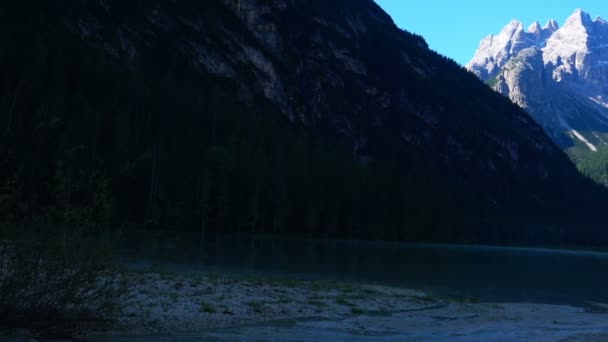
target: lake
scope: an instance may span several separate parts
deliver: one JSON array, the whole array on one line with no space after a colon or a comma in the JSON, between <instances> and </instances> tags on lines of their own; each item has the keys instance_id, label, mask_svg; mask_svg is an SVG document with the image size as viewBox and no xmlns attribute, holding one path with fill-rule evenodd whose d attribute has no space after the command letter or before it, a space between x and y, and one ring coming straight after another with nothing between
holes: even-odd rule
<instances>
[{"instance_id":1,"label":"lake","mask_svg":"<svg viewBox=\"0 0 608 342\"><path fill-rule=\"evenodd\" d=\"M213 236L201 241L198 235L182 236L176 237L160 236L143 239L134 237L124 246L122 254L127 256L131 267L143 270L153 269L186 272L221 273L226 274L311 280L340 280L419 289L436 296L452 298L465 297L491 302L527 302L584 306L590 302L608 302L608 253L584 251L478 246L450 245L303 239L270 237L224 236Z\"/></svg>"}]
</instances>

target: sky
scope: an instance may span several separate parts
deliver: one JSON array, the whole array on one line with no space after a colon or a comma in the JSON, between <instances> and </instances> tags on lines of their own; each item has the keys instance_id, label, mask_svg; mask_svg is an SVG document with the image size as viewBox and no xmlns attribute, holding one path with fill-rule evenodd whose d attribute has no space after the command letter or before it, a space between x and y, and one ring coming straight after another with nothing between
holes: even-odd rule
<instances>
[{"instance_id":1,"label":"sky","mask_svg":"<svg viewBox=\"0 0 608 342\"><path fill-rule=\"evenodd\" d=\"M556 19L561 26L577 7L590 14L592 18L599 16L608 20L608 0L494 0L490 1L478 0L375 0L384 10L390 14L399 28L423 35L430 47L442 54L452 58L461 64L466 64L473 56L481 40L489 34L497 34L510 20L515 19L521 20L526 28L535 21L539 21L543 26L550 19Z\"/></svg>"}]
</instances>

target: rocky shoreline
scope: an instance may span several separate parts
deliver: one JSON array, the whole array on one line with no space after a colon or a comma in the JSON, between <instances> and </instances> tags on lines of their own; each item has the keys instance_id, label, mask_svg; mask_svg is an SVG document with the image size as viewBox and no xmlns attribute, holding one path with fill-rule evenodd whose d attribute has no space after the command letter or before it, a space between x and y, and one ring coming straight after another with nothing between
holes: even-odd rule
<instances>
[{"instance_id":1,"label":"rocky shoreline","mask_svg":"<svg viewBox=\"0 0 608 342\"><path fill-rule=\"evenodd\" d=\"M407 310L423 308L436 304L434 299L418 291L377 286L340 283L323 281L313 282L281 280L243 279L226 276L179 275L159 273L150 274L127 274L129 286L123 304L123 312L111 334L144 334L170 332L181 332L185 333L217 328L223 328L288 319L299 319L311 317L327 319L337 319L366 313L385 314Z\"/></svg>"},{"instance_id":2,"label":"rocky shoreline","mask_svg":"<svg viewBox=\"0 0 608 342\"><path fill-rule=\"evenodd\" d=\"M186 275L159 272L125 274L128 290L120 300L120 313L112 326L90 331L77 336L77 340L108 341L174 340L178 341L217 340L249 340L253 337L262 339L305 341L331 338L333 340L432 340L436 341L480 339L494 341L520 340L549 341L600 341L608 339L608 315L600 303L596 305L596 311L573 307L524 303L512 304L478 303L476 299L446 300L436 298L419 291L381 286L321 281L307 281L275 280L199 274ZM31 341L33 337L23 333L6 341Z\"/></svg>"}]
</instances>

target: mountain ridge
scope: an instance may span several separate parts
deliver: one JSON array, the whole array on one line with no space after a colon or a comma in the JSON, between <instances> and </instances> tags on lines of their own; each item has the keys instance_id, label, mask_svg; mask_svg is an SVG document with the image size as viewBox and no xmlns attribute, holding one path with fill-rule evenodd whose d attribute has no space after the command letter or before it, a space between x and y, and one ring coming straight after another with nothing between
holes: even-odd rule
<instances>
[{"instance_id":1,"label":"mountain ridge","mask_svg":"<svg viewBox=\"0 0 608 342\"><path fill-rule=\"evenodd\" d=\"M5 75L2 87L3 122L7 124L0 156L5 180L0 208L9 222L104 222L144 224L221 231L265 232L410 240L494 242L572 240L593 241L603 233L587 223L582 234L578 223L597 219L587 214L605 194L578 173L566 156L525 112L492 90L454 62L429 50L423 38L402 30L372 1L227 0L166 2L155 0L128 2L109 0L88 2L72 1L60 5L46 0L32 16L29 1L4 5L1 35L12 54L0 56Z\"/></svg>"},{"instance_id":2,"label":"mountain ridge","mask_svg":"<svg viewBox=\"0 0 608 342\"><path fill-rule=\"evenodd\" d=\"M510 36L507 41L488 45L487 38L483 40L473 59L467 64L467 68L498 91L531 113L535 119L548 133L557 144L568 152L577 161L607 144L608 116L607 89L602 86L608 75L608 34L608 23L599 17L591 19L591 15L577 8L560 28L555 21L545 27L557 28L548 35L536 35L528 32ZM513 25L509 23L504 30L510 29Z\"/></svg>"}]
</instances>

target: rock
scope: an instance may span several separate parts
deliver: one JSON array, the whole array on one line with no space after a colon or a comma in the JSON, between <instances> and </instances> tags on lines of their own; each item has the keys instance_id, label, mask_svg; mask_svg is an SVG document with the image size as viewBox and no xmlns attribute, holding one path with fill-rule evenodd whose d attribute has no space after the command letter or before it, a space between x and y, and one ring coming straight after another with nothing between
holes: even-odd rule
<instances>
[{"instance_id":1,"label":"rock","mask_svg":"<svg viewBox=\"0 0 608 342\"><path fill-rule=\"evenodd\" d=\"M601 18L591 19L590 15L578 8L566 21L561 29L555 20L551 20L541 29L538 22L534 22L527 32L523 32L521 23L512 20L496 38L485 38L467 68L498 91L529 112L557 144L567 150L577 145L592 153L608 142L608 88L605 83L608 79L608 23Z\"/></svg>"}]
</instances>

